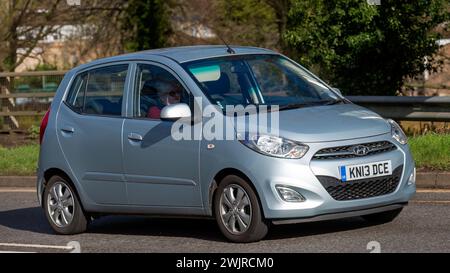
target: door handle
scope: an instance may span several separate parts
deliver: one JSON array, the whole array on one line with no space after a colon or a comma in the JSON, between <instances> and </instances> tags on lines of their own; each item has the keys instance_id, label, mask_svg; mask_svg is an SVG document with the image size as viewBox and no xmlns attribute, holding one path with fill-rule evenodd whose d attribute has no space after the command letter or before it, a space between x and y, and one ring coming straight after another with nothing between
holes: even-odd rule
<instances>
[{"instance_id":1,"label":"door handle","mask_svg":"<svg viewBox=\"0 0 450 273\"><path fill-rule=\"evenodd\" d=\"M64 127L60 129L62 130L61 131L65 133L74 133L75 129L72 127Z\"/></svg>"},{"instance_id":2,"label":"door handle","mask_svg":"<svg viewBox=\"0 0 450 273\"><path fill-rule=\"evenodd\" d=\"M144 138L140 135L136 133L129 133L128 135L128 139L134 141L142 141L143 139Z\"/></svg>"}]
</instances>

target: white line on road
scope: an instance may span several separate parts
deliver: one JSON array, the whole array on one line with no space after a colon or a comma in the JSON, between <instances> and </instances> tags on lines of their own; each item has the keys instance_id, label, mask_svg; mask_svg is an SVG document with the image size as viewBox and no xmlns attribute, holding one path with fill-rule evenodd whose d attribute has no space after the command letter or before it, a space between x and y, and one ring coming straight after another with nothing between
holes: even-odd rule
<instances>
[{"instance_id":1,"label":"white line on road","mask_svg":"<svg viewBox=\"0 0 450 273\"><path fill-rule=\"evenodd\" d=\"M35 252L28 252L14 251L0 251L0 253L37 253Z\"/></svg>"},{"instance_id":2,"label":"white line on road","mask_svg":"<svg viewBox=\"0 0 450 273\"><path fill-rule=\"evenodd\" d=\"M14 247L33 248L38 248L55 249L68 250L72 250L75 248L71 246L65 246L49 245L31 244L26 244L8 243L0 243L0 246L10 247Z\"/></svg>"},{"instance_id":3,"label":"white line on road","mask_svg":"<svg viewBox=\"0 0 450 273\"><path fill-rule=\"evenodd\" d=\"M428 200L413 200L409 202L412 202L410 203L426 204L450 204L450 200L438 200L434 201Z\"/></svg>"},{"instance_id":4,"label":"white line on road","mask_svg":"<svg viewBox=\"0 0 450 273\"><path fill-rule=\"evenodd\" d=\"M36 191L36 189L34 188L25 187L21 188L17 187L13 188L14 187L3 187L5 188L0 188L0 193L18 193L16 192L23 193L21 192L28 193L35 193Z\"/></svg>"},{"instance_id":5,"label":"white line on road","mask_svg":"<svg viewBox=\"0 0 450 273\"><path fill-rule=\"evenodd\" d=\"M415 191L418 193L450 193L450 189L419 189Z\"/></svg>"}]
</instances>

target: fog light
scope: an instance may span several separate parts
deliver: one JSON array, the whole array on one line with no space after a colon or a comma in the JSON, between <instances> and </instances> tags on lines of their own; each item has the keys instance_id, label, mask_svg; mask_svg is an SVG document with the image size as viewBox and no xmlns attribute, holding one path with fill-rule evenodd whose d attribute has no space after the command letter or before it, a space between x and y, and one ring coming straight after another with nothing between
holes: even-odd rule
<instances>
[{"instance_id":1,"label":"fog light","mask_svg":"<svg viewBox=\"0 0 450 273\"><path fill-rule=\"evenodd\" d=\"M285 186L276 186L278 193L283 200L287 202L302 202L306 201L306 198L295 190Z\"/></svg>"},{"instance_id":2,"label":"fog light","mask_svg":"<svg viewBox=\"0 0 450 273\"><path fill-rule=\"evenodd\" d=\"M412 185L415 184L416 180L416 168L414 168L413 171L410 176L408 181L408 185Z\"/></svg>"}]
</instances>

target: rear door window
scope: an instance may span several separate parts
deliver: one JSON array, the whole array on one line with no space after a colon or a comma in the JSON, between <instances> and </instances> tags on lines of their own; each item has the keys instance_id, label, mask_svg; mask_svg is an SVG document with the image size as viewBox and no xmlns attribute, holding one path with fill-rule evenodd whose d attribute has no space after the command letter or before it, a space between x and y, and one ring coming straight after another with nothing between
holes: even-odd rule
<instances>
[{"instance_id":1,"label":"rear door window","mask_svg":"<svg viewBox=\"0 0 450 273\"><path fill-rule=\"evenodd\" d=\"M84 109L83 113L92 114L114 116L121 116L122 103L126 77L128 69L128 65L119 65L96 69L89 72L86 90L86 95Z\"/></svg>"},{"instance_id":2,"label":"rear door window","mask_svg":"<svg viewBox=\"0 0 450 273\"><path fill-rule=\"evenodd\" d=\"M76 111L81 113L106 116L122 116L122 110L123 96L125 87L125 83L128 70L128 64L122 64L94 69L77 76L70 90L66 103Z\"/></svg>"}]
</instances>

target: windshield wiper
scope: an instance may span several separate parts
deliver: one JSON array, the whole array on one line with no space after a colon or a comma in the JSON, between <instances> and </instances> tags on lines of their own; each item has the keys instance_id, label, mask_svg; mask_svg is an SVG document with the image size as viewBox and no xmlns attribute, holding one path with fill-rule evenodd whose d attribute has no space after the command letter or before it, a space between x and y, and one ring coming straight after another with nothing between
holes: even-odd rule
<instances>
[{"instance_id":1,"label":"windshield wiper","mask_svg":"<svg viewBox=\"0 0 450 273\"><path fill-rule=\"evenodd\" d=\"M324 104L322 105L333 105L343 103L344 103L346 102L342 99L337 99L335 100L323 101Z\"/></svg>"},{"instance_id":2,"label":"windshield wiper","mask_svg":"<svg viewBox=\"0 0 450 273\"><path fill-rule=\"evenodd\" d=\"M310 106L325 105L332 105L341 103L345 103L345 100L341 99L338 99L334 100L326 100L313 102L305 103L293 103L282 105L280 105L278 109L279 111L293 109L301 108ZM269 106L267 110L269 112L273 112L275 109L272 108L272 105L266 105Z\"/></svg>"}]
</instances>

